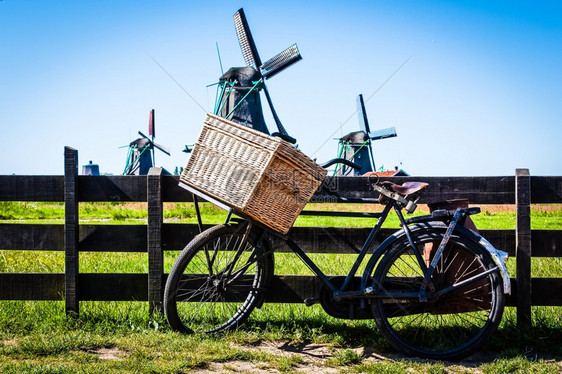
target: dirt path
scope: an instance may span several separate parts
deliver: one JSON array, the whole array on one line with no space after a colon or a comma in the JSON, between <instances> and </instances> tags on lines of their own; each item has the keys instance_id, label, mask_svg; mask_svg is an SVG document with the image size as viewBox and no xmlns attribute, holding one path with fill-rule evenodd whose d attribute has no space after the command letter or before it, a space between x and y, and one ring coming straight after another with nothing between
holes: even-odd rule
<instances>
[{"instance_id":1,"label":"dirt path","mask_svg":"<svg viewBox=\"0 0 562 374\"><path fill-rule=\"evenodd\" d=\"M291 371L297 373L340 373L342 368L329 367L329 359L335 356L340 349L320 344L312 344L294 345L286 343L263 342L258 345L252 346L233 345L233 348L251 351L262 351L280 357L299 356L301 364L296 365ZM280 372L273 365L263 362L230 361L226 363L213 363L205 370L195 371L200 374L221 373L251 373L255 374ZM479 352L458 363L444 363L446 373L482 373L481 366L495 360L498 356L483 352ZM405 360L405 356L397 354L381 354L368 348L358 348L353 350L363 357L362 363L372 363ZM544 356L545 360L558 363L561 373L562 371L562 361ZM426 363L431 361L413 358L406 358L410 361L418 363Z\"/></svg>"}]
</instances>

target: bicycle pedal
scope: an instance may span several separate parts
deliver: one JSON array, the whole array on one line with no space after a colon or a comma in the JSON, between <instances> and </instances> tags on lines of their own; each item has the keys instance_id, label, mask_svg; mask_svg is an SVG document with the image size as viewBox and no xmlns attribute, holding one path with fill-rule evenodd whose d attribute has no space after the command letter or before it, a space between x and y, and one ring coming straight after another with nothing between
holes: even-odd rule
<instances>
[{"instance_id":1,"label":"bicycle pedal","mask_svg":"<svg viewBox=\"0 0 562 374\"><path fill-rule=\"evenodd\" d=\"M304 304L307 306L311 306L319 303L320 302L319 298L315 297L310 297L312 298L307 298L304 300Z\"/></svg>"}]
</instances>

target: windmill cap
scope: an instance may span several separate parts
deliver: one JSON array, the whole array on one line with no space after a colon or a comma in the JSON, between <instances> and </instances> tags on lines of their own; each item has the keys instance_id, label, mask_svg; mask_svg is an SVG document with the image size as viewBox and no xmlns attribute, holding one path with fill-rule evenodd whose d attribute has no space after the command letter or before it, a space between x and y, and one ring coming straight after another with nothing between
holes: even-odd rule
<instances>
[{"instance_id":1,"label":"windmill cap","mask_svg":"<svg viewBox=\"0 0 562 374\"><path fill-rule=\"evenodd\" d=\"M346 142L350 142L353 144L363 144L363 142L369 139L368 135L363 131L357 131L349 133L341 138L341 140Z\"/></svg>"},{"instance_id":2,"label":"windmill cap","mask_svg":"<svg viewBox=\"0 0 562 374\"><path fill-rule=\"evenodd\" d=\"M256 69L252 67L235 67L229 69L220 79L220 81L237 81L236 86L245 87L253 87L254 83L262 78L260 73Z\"/></svg>"}]
</instances>

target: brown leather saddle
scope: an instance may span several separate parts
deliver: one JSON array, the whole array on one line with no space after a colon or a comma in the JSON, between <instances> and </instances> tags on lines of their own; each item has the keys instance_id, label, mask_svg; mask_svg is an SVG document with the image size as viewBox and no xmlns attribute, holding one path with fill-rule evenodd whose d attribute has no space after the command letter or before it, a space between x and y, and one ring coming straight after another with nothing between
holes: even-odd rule
<instances>
[{"instance_id":1,"label":"brown leather saddle","mask_svg":"<svg viewBox=\"0 0 562 374\"><path fill-rule=\"evenodd\" d=\"M389 181L384 181L379 183L386 188L401 195L405 197L413 194L423 190L430 185L424 182L406 182L401 185L399 185Z\"/></svg>"}]
</instances>

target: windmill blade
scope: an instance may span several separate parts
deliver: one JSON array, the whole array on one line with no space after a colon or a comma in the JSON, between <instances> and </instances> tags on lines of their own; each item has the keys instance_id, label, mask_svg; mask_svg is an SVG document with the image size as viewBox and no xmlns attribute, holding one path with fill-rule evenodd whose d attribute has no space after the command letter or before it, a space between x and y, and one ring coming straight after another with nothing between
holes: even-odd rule
<instances>
[{"instance_id":1,"label":"windmill blade","mask_svg":"<svg viewBox=\"0 0 562 374\"><path fill-rule=\"evenodd\" d=\"M391 128L387 128L379 130L369 133L369 136L371 140L377 140L387 138L396 137L397 135L395 127L389 127Z\"/></svg>"},{"instance_id":2,"label":"windmill blade","mask_svg":"<svg viewBox=\"0 0 562 374\"><path fill-rule=\"evenodd\" d=\"M151 139L149 137L144 134L140 131L138 131L138 134L144 138L149 139Z\"/></svg>"},{"instance_id":3,"label":"windmill blade","mask_svg":"<svg viewBox=\"0 0 562 374\"><path fill-rule=\"evenodd\" d=\"M365 106L362 94L357 95L357 110L358 120L360 125L360 129L367 134L370 134L370 129L367 117L366 112Z\"/></svg>"},{"instance_id":4,"label":"windmill blade","mask_svg":"<svg viewBox=\"0 0 562 374\"><path fill-rule=\"evenodd\" d=\"M146 140L149 144L151 148L154 147L169 155L170 155L170 151L169 148L158 144L152 141L145 135L140 131L137 133L146 139Z\"/></svg>"},{"instance_id":5,"label":"windmill blade","mask_svg":"<svg viewBox=\"0 0 562 374\"><path fill-rule=\"evenodd\" d=\"M156 148L160 150L168 155L172 155L170 153L170 149L167 147L165 147L156 143L152 142L152 145Z\"/></svg>"},{"instance_id":6,"label":"windmill blade","mask_svg":"<svg viewBox=\"0 0 562 374\"><path fill-rule=\"evenodd\" d=\"M152 108L149 114L149 122L148 131L149 135L153 138L155 137L155 110L153 109Z\"/></svg>"},{"instance_id":7,"label":"windmill blade","mask_svg":"<svg viewBox=\"0 0 562 374\"><path fill-rule=\"evenodd\" d=\"M245 61L248 66L252 66L258 69L262 64L256 48L254 40L250 31L246 17L244 12L241 7L234 16L235 26L239 42Z\"/></svg>"},{"instance_id":8,"label":"windmill blade","mask_svg":"<svg viewBox=\"0 0 562 374\"><path fill-rule=\"evenodd\" d=\"M302 58L296 44L294 44L267 61L262 65L260 69L264 77L268 79L295 63L301 60Z\"/></svg>"}]
</instances>

